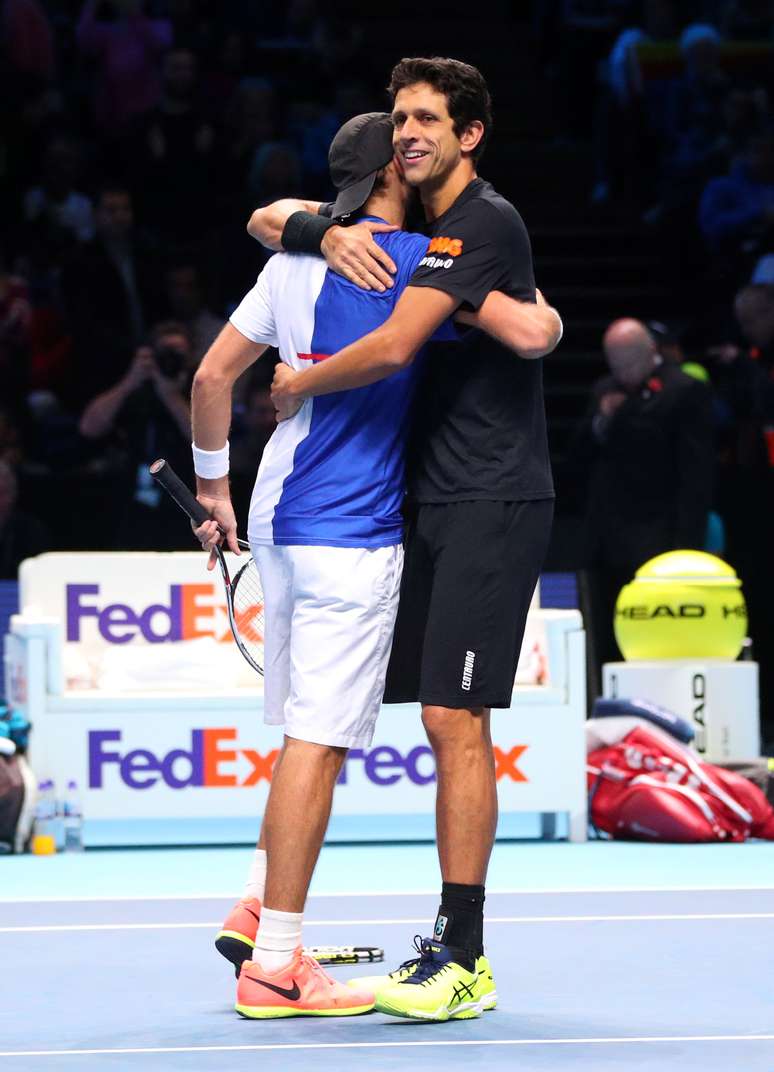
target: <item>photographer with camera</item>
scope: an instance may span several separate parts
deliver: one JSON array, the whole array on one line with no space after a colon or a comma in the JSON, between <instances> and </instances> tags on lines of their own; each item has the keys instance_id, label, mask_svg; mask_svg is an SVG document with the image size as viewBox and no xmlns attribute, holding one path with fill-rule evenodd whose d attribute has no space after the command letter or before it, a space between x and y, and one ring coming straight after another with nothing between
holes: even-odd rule
<instances>
[{"instance_id":1,"label":"photographer with camera","mask_svg":"<svg viewBox=\"0 0 774 1072\"><path fill-rule=\"evenodd\" d=\"M173 549L184 544L185 536L181 536L174 505L160 491L149 476L148 465L158 457L166 457L183 478L191 477L189 388L192 341L188 329L178 322L168 321L156 325L151 332L149 343L138 348L128 370L115 385L97 396L86 406L80 421L80 432L86 439L99 440L111 438L106 451L107 460L116 471L116 491L121 500L115 515L119 522L114 542L115 549Z\"/></svg>"}]
</instances>

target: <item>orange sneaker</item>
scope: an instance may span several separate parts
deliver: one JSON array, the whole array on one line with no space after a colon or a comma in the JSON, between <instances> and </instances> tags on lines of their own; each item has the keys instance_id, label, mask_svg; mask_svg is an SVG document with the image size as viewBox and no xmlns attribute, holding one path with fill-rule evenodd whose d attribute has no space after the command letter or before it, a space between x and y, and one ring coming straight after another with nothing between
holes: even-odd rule
<instances>
[{"instance_id":1,"label":"orange sneaker","mask_svg":"<svg viewBox=\"0 0 774 1072\"><path fill-rule=\"evenodd\" d=\"M261 909L261 902L254 898L243 898L232 908L215 940L215 948L234 965L236 977L238 978L243 961L250 960L255 944Z\"/></svg>"},{"instance_id":2,"label":"orange sneaker","mask_svg":"<svg viewBox=\"0 0 774 1072\"><path fill-rule=\"evenodd\" d=\"M357 989L339 982L325 972L318 962L299 947L288 965L274 973L265 972L256 961L245 962L238 977L236 1011L246 1018L273 1018L299 1016L350 1016L369 1012L374 1008L375 998L373 992Z\"/></svg>"}]
</instances>

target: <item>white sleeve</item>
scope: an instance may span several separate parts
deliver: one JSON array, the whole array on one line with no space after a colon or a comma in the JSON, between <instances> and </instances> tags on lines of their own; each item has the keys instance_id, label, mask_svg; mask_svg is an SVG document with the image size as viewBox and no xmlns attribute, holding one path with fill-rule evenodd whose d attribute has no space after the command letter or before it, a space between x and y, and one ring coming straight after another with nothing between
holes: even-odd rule
<instances>
[{"instance_id":1,"label":"white sleeve","mask_svg":"<svg viewBox=\"0 0 774 1072\"><path fill-rule=\"evenodd\" d=\"M277 256L271 258L259 276L255 285L245 296L229 318L232 325L243 335L255 343L278 347L277 329L272 304L271 286L272 278L277 272L272 268Z\"/></svg>"}]
</instances>

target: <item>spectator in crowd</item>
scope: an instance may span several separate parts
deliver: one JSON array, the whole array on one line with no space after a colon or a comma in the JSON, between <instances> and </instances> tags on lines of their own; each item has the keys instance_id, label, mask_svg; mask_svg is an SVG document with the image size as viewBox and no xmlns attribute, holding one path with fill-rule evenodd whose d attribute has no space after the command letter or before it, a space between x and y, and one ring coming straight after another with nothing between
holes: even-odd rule
<instances>
[{"instance_id":1,"label":"spectator in crowd","mask_svg":"<svg viewBox=\"0 0 774 1072\"><path fill-rule=\"evenodd\" d=\"M764 132L769 112L769 102L767 90L760 86L752 89L733 87L726 95L721 106L722 128L718 143L718 158L723 160L723 171L727 170L739 157L743 156L751 139L757 134Z\"/></svg>"},{"instance_id":2,"label":"spectator in crowd","mask_svg":"<svg viewBox=\"0 0 774 1072\"><path fill-rule=\"evenodd\" d=\"M199 267L190 259L180 259L166 270L165 281L166 314L172 319L184 324L192 340L191 359L188 370L192 375L202 358L224 325L224 318L215 316L205 304Z\"/></svg>"},{"instance_id":3,"label":"spectator in crowd","mask_svg":"<svg viewBox=\"0 0 774 1072\"><path fill-rule=\"evenodd\" d=\"M268 79L249 76L242 80L228 114L224 118L215 187L216 199L215 210L221 223L216 239L216 253L217 307L231 308L255 281L267 257L257 244L244 243L244 222L256 206L255 195L249 191L248 180L252 170L256 175L260 191L262 157L257 156L262 146L275 140L281 128L282 114L274 87Z\"/></svg>"},{"instance_id":4,"label":"spectator in crowd","mask_svg":"<svg viewBox=\"0 0 774 1072\"><path fill-rule=\"evenodd\" d=\"M159 90L158 66L160 54L171 47L173 32L171 23L165 19L146 17L141 0L86 0L77 27L77 42L82 53L96 63L96 76L93 85L94 118L100 134L110 140L114 140L127 130L131 121L149 110L155 104Z\"/></svg>"},{"instance_id":5,"label":"spectator in crowd","mask_svg":"<svg viewBox=\"0 0 774 1072\"><path fill-rule=\"evenodd\" d=\"M37 518L17 508L18 492L18 483L13 467L0 457L0 580L16 580L18 573L18 567L23 560L46 551L50 546L50 537L45 527Z\"/></svg>"},{"instance_id":6,"label":"spectator in crowd","mask_svg":"<svg viewBox=\"0 0 774 1072\"><path fill-rule=\"evenodd\" d=\"M224 171L229 175L228 186L230 194L244 188L256 152L262 144L271 141L276 137L278 129L276 93L270 81L262 78L246 77L240 84L228 115L225 119Z\"/></svg>"},{"instance_id":7,"label":"spectator in crowd","mask_svg":"<svg viewBox=\"0 0 774 1072\"><path fill-rule=\"evenodd\" d=\"M74 242L88 242L94 238L94 219L92 202L86 195L75 189L80 169L80 155L74 143L67 138L57 137L48 146L44 156L42 182L28 190L24 198L24 212L27 222L43 228L51 235L50 240L61 249Z\"/></svg>"},{"instance_id":8,"label":"spectator in crowd","mask_svg":"<svg viewBox=\"0 0 774 1072\"><path fill-rule=\"evenodd\" d=\"M114 543L116 548L172 549L186 544L186 534L174 506L153 482L147 468L156 458L165 457L184 479L192 479L189 395L192 346L190 335L183 324L170 321L157 324L151 333L149 345L138 348L127 372L110 388L91 400L84 410L80 422L80 433L88 439L110 441L117 454L118 523Z\"/></svg>"},{"instance_id":9,"label":"spectator in crowd","mask_svg":"<svg viewBox=\"0 0 774 1072\"><path fill-rule=\"evenodd\" d=\"M687 27L680 37L680 49L684 68L682 74L669 85L663 105L664 114L660 131L663 141L663 164L660 178L659 203L651 209L646 218L649 223L658 222L665 211L680 211L684 206L695 203L703 185L719 163L723 164L723 106L730 87L729 80L721 66L722 37L713 26L697 23Z\"/></svg>"},{"instance_id":10,"label":"spectator in crowd","mask_svg":"<svg viewBox=\"0 0 774 1072\"><path fill-rule=\"evenodd\" d=\"M350 78L336 79L332 102L326 106L316 101L299 102L290 120L290 131L295 141L299 144L305 184L310 182L315 189L322 182L326 190L328 181L328 149L338 129L351 116L377 110L381 106L378 99L373 99L362 81Z\"/></svg>"},{"instance_id":11,"label":"spectator in crowd","mask_svg":"<svg viewBox=\"0 0 774 1072\"><path fill-rule=\"evenodd\" d=\"M247 53L245 35L234 28L227 28L223 34L214 51L214 59L205 76L204 83L204 96L217 114L224 115L232 103L245 70Z\"/></svg>"},{"instance_id":12,"label":"spectator in crowd","mask_svg":"<svg viewBox=\"0 0 774 1072\"><path fill-rule=\"evenodd\" d=\"M301 186L301 166L299 157L294 147L286 143L270 142L260 147L256 152L248 179L251 201L257 207L267 204L284 196L299 197Z\"/></svg>"},{"instance_id":13,"label":"spectator in crowd","mask_svg":"<svg viewBox=\"0 0 774 1072\"><path fill-rule=\"evenodd\" d=\"M601 663L617 656L612 630L613 610L618 591L648 558L675 548L703 548L712 496L713 464L711 402L707 387L660 357L654 339L643 323L632 319L614 320L605 333L603 344L610 373L595 384L588 413L579 435L578 454L589 471L586 519L587 561L591 576L592 620L597 659Z\"/></svg>"},{"instance_id":14,"label":"spectator in crowd","mask_svg":"<svg viewBox=\"0 0 774 1072\"><path fill-rule=\"evenodd\" d=\"M733 414L736 427L742 437L734 456L741 466L760 470L774 468L774 283L748 284L737 293L734 304L734 313L745 345L726 344L711 351L719 360L718 374L720 388Z\"/></svg>"},{"instance_id":15,"label":"spectator in crowd","mask_svg":"<svg viewBox=\"0 0 774 1072\"><path fill-rule=\"evenodd\" d=\"M630 25L621 30L600 70L597 100L594 112L594 132L596 181L591 197L593 203L602 204L613 195L635 196L638 201L644 201L650 196L654 185L659 156L652 128L652 118L648 114L644 79L637 51L641 45L669 40L674 37L677 23L673 0L650 0L643 7L641 25Z\"/></svg>"},{"instance_id":16,"label":"spectator in crowd","mask_svg":"<svg viewBox=\"0 0 774 1072\"><path fill-rule=\"evenodd\" d=\"M63 274L62 288L74 343L74 381L71 388L75 402L83 402L82 390L102 390L125 371L134 350L144 337L146 323L155 310L158 295L155 251L151 243L135 228L131 194L122 184L108 184L100 192L97 202L95 241L86 244L67 263Z\"/></svg>"},{"instance_id":17,"label":"spectator in crowd","mask_svg":"<svg viewBox=\"0 0 774 1072\"><path fill-rule=\"evenodd\" d=\"M182 239L189 233L191 219L199 210L208 189L215 160L216 134L214 126L203 110L198 90L198 60L190 49L176 48L166 54L163 61L161 94L158 104L149 114L144 126L135 161L138 169L138 190L142 191L142 203L146 220L162 233Z\"/></svg>"},{"instance_id":18,"label":"spectator in crowd","mask_svg":"<svg viewBox=\"0 0 774 1072\"><path fill-rule=\"evenodd\" d=\"M29 382L29 356L31 337L32 312L27 284L23 279L8 272L3 253L0 248L0 383L5 401L19 403Z\"/></svg>"},{"instance_id":19,"label":"spectator in crowd","mask_svg":"<svg viewBox=\"0 0 774 1072\"><path fill-rule=\"evenodd\" d=\"M718 137L722 106L730 87L729 80L721 66L722 37L712 25L696 23L687 27L680 37L680 49L685 70L674 84L671 103L670 133L676 143L675 148L688 152L705 153Z\"/></svg>"},{"instance_id":20,"label":"spectator in crowd","mask_svg":"<svg viewBox=\"0 0 774 1072\"><path fill-rule=\"evenodd\" d=\"M710 180L702 194L699 211L699 220L702 233L709 248L717 253L736 256L745 251L763 251L763 243L771 234L774 223L774 127L749 139L744 157L733 165L728 175Z\"/></svg>"},{"instance_id":21,"label":"spectator in crowd","mask_svg":"<svg viewBox=\"0 0 774 1072\"><path fill-rule=\"evenodd\" d=\"M0 459L14 466L18 465L24 458L23 439L20 421L13 410L8 405L0 405Z\"/></svg>"},{"instance_id":22,"label":"spectator in crowd","mask_svg":"<svg viewBox=\"0 0 774 1072\"><path fill-rule=\"evenodd\" d=\"M654 340L659 354L663 361L668 364L672 364L679 368L685 373L705 383L709 383L710 377L705 366L697 361L690 359L685 350L680 329L674 325L655 320L649 320L646 326Z\"/></svg>"},{"instance_id":23,"label":"spectator in crowd","mask_svg":"<svg viewBox=\"0 0 774 1072\"><path fill-rule=\"evenodd\" d=\"M48 84L53 81L56 68L52 30L48 16L39 0L3 0L0 4L0 42L2 46L3 60L16 74L30 77L41 83Z\"/></svg>"},{"instance_id":24,"label":"spectator in crowd","mask_svg":"<svg viewBox=\"0 0 774 1072\"><path fill-rule=\"evenodd\" d=\"M269 382L262 380L248 382L244 390L245 403L238 408L232 438L233 443L230 456L230 471L232 498L241 527L246 528L248 510L255 479L256 469L268 441L276 427L276 413L271 399Z\"/></svg>"}]
</instances>

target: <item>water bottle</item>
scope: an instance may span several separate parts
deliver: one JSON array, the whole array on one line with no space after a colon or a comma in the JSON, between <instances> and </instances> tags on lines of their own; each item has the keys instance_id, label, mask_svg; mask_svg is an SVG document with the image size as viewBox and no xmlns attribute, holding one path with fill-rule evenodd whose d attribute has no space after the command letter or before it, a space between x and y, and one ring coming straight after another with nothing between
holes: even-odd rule
<instances>
[{"instance_id":1,"label":"water bottle","mask_svg":"<svg viewBox=\"0 0 774 1072\"><path fill-rule=\"evenodd\" d=\"M70 780L67 784L67 790L64 801L64 847L66 852L74 852L83 851L84 847L83 838L83 817L79 791L76 780Z\"/></svg>"},{"instance_id":2,"label":"water bottle","mask_svg":"<svg viewBox=\"0 0 774 1072\"><path fill-rule=\"evenodd\" d=\"M53 812L54 812L51 832L54 838L56 850L58 853L64 849L65 834L64 817L64 802L58 795L56 784L52 779L51 784L51 790L53 798Z\"/></svg>"},{"instance_id":3,"label":"water bottle","mask_svg":"<svg viewBox=\"0 0 774 1072\"><path fill-rule=\"evenodd\" d=\"M39 781L38 790L38 798L35 811L35 819L33 843L33 852L42 855L50 854L56 851L56 806L54 782L50 778Z\"/></svg>"}]
</instances>

